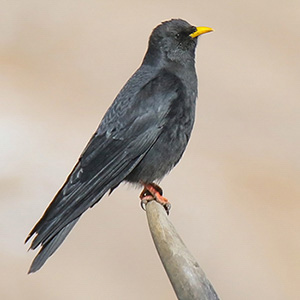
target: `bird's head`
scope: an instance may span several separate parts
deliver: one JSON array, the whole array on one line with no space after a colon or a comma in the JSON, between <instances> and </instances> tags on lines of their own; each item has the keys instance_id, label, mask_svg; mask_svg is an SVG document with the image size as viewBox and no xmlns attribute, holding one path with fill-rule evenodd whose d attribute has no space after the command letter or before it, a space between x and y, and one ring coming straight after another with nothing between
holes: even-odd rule
<instances>
[{"instance_id":1,"label":"bird's head","mask_svg":"<svg viewBox=\"0 0 300 300\"><path fill-rule=\"evenodd\" d=\"M189 59L194 59L194 55L197 42L197 37L203 34L214 30L208 27L196 27L191 25L187 22L181 19L171 19L173 20L166 21L157 26L153 31L150 37L149 42L148 50L146 54L144 63L152 64L158 62L158 60L177 62L183 62Z\"/></svg>"}]
</instances>

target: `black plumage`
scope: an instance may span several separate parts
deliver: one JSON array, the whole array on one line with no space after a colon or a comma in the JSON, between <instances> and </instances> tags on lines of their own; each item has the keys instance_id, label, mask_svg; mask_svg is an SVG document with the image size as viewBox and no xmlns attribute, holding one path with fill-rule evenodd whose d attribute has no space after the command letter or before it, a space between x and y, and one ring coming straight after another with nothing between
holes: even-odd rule
<instances>
[{"instance_id":1,"label":"black plumage","mask_svg":"<svg viewBox=\"0 0 300 300\"><path fill-rule=\"evenodd\" d=\"M35 234L30 249L41 247L28 272L34 272L38 270L60 245L84 212L98 202L106 192L115 188L123 181L145 184L151 183L156 180L160 179L172 169L180 159L188 142L194 122L195 108L197 93L197 79L194 63L197 36L212 29L204 27L195 27L183 20L175 19L164 22L155 28L150 36L148 49L141 66L128 81L118 95L102 120L97 130L86 147L68 178L46 210L43 216L28 235L26 242Z\"/></svg>"}]
</instances>

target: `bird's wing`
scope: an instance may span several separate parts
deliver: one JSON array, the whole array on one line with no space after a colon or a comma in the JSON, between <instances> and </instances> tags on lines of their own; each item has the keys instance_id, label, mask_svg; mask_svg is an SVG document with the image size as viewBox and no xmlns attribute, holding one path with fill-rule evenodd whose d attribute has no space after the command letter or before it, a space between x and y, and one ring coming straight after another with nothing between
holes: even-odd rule
<instances>
[{"instance_id":1,"label":"bird's wing","mask_svg":"<svg viewBox=\"0 0 300 300\"><path fill-rule=\"evenodd\" d=\"M29 248L34 249L41 244L42 248L33 262L29 272L37 271L60 245L78 220L82 213L99 201L108 190L116 186L125 179L151 148L159 136L164 125L164 121L172 103L178 96L179 91L182 91L181 82L177 77L165 72L159 74L142 87L131 99L117 98L103 119L97 131L91 139L73 170L60 190L50 204L42 217L29 234L26 243L35 232L36 235Z\"/></svg>"}]
</instances>

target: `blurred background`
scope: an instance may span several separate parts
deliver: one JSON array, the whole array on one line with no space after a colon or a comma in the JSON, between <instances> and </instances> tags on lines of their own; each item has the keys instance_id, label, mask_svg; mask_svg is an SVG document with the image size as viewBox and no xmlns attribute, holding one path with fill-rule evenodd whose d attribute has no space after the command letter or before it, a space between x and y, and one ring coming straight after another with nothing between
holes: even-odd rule
<instances>
[{"instance_id":1,"label":"blurred background","mask_svg":"<svg viewBox=\"0 0 300 300\"><path fill-rule=\"evenodd\" d=\"M105 196L99 204L85 214L61 247L39 272L31 275L26 274L35 252L26 252L28 246L23 241L66 178L105 112L125 82L138 67L146 50L148 38L153 28L164 20L180 17L195 25L213 27L216 32L199 37L196 61L199 83L197 118L191 141L181 163L161 182L165 195L172 203L170 219L205 272L221 299L299 299L300 259L300 186L300 113L300 41L299 24L300 2L293 0L284 2L267 0L256 1L183 1L176 0L154 1L73 1L62 1L1 1L0 22L0 163L0 299L176 299L157 255L148 229L145 213L141 210L138 196L141 191L123 184L109 197Z\"/></svg>"}]
</instances>

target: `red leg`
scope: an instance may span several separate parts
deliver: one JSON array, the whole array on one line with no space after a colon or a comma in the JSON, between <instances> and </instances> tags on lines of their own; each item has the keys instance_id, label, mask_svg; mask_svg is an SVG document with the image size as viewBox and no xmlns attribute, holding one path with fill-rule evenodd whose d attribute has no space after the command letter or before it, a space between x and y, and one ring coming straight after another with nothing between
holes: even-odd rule
<instances>
[{"instance_id":1,"label":"red leg","mask_svg":"<svg viewBox=\"0 0 300 300\"><path fill-rule=\"evenodd\" d=\"M146 206L147 202L154 200L163 205L167 212L168 215L171 207L171 205L167 198L166 198L162 196L163 192L161 188L157 185L154 183L150 183L148 184L144 184L144 189L140 195L141 203L142 208L145 209L145 204Z\"/></svg>"}]
</instances>

